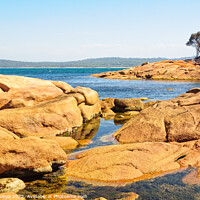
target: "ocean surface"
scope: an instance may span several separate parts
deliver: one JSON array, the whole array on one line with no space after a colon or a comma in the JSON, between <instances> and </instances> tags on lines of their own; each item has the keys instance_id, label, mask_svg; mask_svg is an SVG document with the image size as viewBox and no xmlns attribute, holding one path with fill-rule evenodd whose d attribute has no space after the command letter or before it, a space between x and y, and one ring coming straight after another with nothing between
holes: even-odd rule
<instances>
[{"instance_id":1,"label":"ocean surface","mask_svg":"<svg viewBox=\"0 0 200 200\"><path fill-rule=\"evenodd\" d=\"M11 75L17 75L52 80L62 81L66 82L74 87L78 86L89 87L97 91L101 100L102 99L107 97L120 98L135 98L146 97L150 100L165 100L173 98L183 93L192 88L200 87L200 82L174 81L162 81L140 80L124 80L102 79L89 76L92 74L103 72L120 70L120 68L67 68L63 69L59 68L31 69L33 68L23 69L4 69L0 68L0 74ZM117 199L127 193L131 192L135 192L140 195L139 199L147 200L154 199L180 199L184 200L189 199L200 199L200 187L198 184L190 185L182 183L182 178L195 171L195 167L163 176L146 180L128 184L128 185L119 187L105 186L95 186L78 181L66 181L61 178L56 173L31 182L32 181L27 182L27 188L21 192L22 195L33 194L38 195L47 193L51 190L51 193L58 192L66 192L71 194L86 195L88 199L93 199L102 196L110 200ZM92 123L96 125L89 130L87 129L88 133L85 139L91 141L86 145L82 145L71 154L84 150L99 146L103 146L117 143L112 136L113 133L122 126L122 124L116 123L112 119L108 120L97 118ZM72 136L76 139L76 134Z\"/></svg>"},{"instance_id":2,"label":"ocean surface","mask_svg":"<svg viewBox=\"0 0 200 200\"><path fill-rule=\"evenodd\" d=\"M0 68L0 74L16 75L39 78L49 80L55 80L62 81L66 82L74 87L78 86L89 87L97 91L99 95L100 99L108 97L121 98L135 98L146 97L152 100L165 100L176 97L181 94L186 92L190 88L200 87L200 82L175 81L162 81L140 80L123 80L103 79L92 77L89 75L102 72L111 71L121 70L123 68L63 68L40 68L12 69L6 69ZM173 89L173 91L169 91L166 89Z\"/></svg>"}]
</instances>

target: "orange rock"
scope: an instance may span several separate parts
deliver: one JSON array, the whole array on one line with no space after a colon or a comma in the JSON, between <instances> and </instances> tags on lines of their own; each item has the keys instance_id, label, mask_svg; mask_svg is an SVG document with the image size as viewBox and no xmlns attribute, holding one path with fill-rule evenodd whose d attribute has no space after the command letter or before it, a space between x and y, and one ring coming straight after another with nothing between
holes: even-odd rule
<instances>
[{"instance_id":1,"label":"orange rock","mask_svg":"<svg viewBox=\"0 0 200 200\"><path fill-rule=\"evenodd\" d=\"M134 111L141 111L143 108L143 102L139 99L115 99L114 102L115 106L115 110L118 112Z\"/></svg>"},{"instance_id":2,"label":"orange rock","mask_svg":"<svg viewBox=\"0 0 200 200\"><path fill-rule=\"evenodd\" d=\"M105 106L111 109L112 108L115 106L114 102L115 98L107 98L103 99L99 102L101 102L101 107L104 107Z\"/></svg>"},{"instance_id":3,"label":"orange rock","mask_svg":"<svg viewBox=\"0 0 200 200\"><path fill-rule=\"evenodd\" d=\"M33 86L20 88L11 88L8 92L4 92L0 97L0 109L15 108L30 106L37 104L40 102L50 100L55 98L63 94L62 90L52 85L47 85L49 86Z\"/></svg>"},{"instance_id":4,"label":"orange rock","mask_svg":"<svg viewBox=\"0 0 200 200\"><path fill-rule=\"evenodd\" d=\"M88 105L92 105L96 104L99 100L98 93L95 91L89 88L83 87L77 86L79 87L77 87L71 91L75 93L79 93L83 95L84 95L85 99L85 104Z\"/></svg>"},{"instance_id":5,"label":"orange rock","mask_svg":"<svg viewBox=\"0 0 200 200\"><path fill-rule=\"evenodd\" d=\"M70 85L64 82L60 81L51 81L55 86L61 89L64 93L68 93L72 91L73 89L74 88Z\"/></svg>"},{"instance_id":6,"label":"orange rock","mask_svg":"<svg viewBox=\"0 0 200 200\"><path fill-rule=\"evenodd\" d=\"M139 79L137 78L160 80L200 80L200 70L199 65L196 65L189 62L183 61L160 61L162 62L157 62L143 65L126 69L125 73L123 70L122 70L115 72L109 73L111 72L105 72L98 74L91 75L94 77L116 79Z\"/></svg>"},{"instance_id":7,"label":"orange rock","mask_svg":"<svg viewBox=\"0 0 200 200\"><path fill-rule=\"evenodd\" d=\"M9 131L8 130L1 127L0 128L0 140L5 139L19 139L19 137L13 133Z\"/></svg>"},{"instance_id":8,"label":"orange rock","mask_svg":"<svg viewBox=\"0 0 200 200\"><path fill-rule=\"evenodd\" d=\"M6 174L13 175L11 174L30 175L36 173L48 173L52 171L52 168L65 164L67 157L64 151L59 147L57 143L49 140L40 139L36 137L26 137L26 138L14 140L2 140L0 147L0 174Z\"/></svg>"},{"instance_id":9,"label":"orange rock","mask_svg":"<svg viewBox=\"0 0 200 200\"><path fill-rule=\"evenodd\" d=\"M71 131L73 127L81 126L83 121L80 109L77 106L77 102L73 97L63 96L58 97L53 100L41 103L31 107L20 108L16 109L5 109L0 111L0 126L20 136L35 136L42 137L48 135L54 136L62 134L67 131Z\"/></svg>"},{"instance_id":10,"label":"orange rock","mask_svg":"<svg viewBox=\"0 0 200 200\"><path fill-rule=\"evenodd\" d=\"M68 93L68 96L70 96L74 97L77 101L78 104L80 104L84 102L85 102L85 98L84 95L83 95L79 93Z\"/></svg>"},{"instance_id":11,"label":"orange rock","mask_svg":"<svg viewBox=\"0 0 200 200\"><path fill-rule=\"evenodd\" d=\"M71 150L75 149L78 145L78 142L71 137L60 137L50 136L46 136L44 137L43 138L43 139L48 140L52 140L58 143L59 146L63 149Z\"/></svg>"},{"instance_id":12,"label":"orange rock","mask_svg":"<svg viewBox=\"0 0 200 200\"><path fill-rule=\"evenodd\" d=\"M200 89L195 88L180 96L176 98L166 101L158 102L153 105L153 107L150 107L140 112L140 113L130 120L114 134L117 140L122 143L140 142L151 141L164 141L168 142L172 141L176 141L180 142L193 140L200 139L200 118L199 114L200 110Z\"/></svg>"},{"instance_id":13,"label":"orange rock","mask_svg":"<svg viewBox=\"0 0 200 200\"><path fill-rule=\"evenodd\" d=\"M158 172L172 170L179 168L181 166L175 161L180 157L188 152L189 148L173 144L163 143L137 143L133 144L115 145L103 147L95 148L88 151L82 153L77 156L78 159L67 162L67 175L81 178L86 179L104 181L123 181L132 180L145 174L155 173Z\"/></svg>"},{"instance_id":14,"label":"orange rock","mask_svg":"<svg viewBox=\"0 0 200 200\"><path fill-rule=\"evenodd\" d=\"M79 104L78 106L81 111L83 117L85 121L91 120L93 118L99 114L100 114L101 110L100 102L98 100L97 103L93 105L87 105L84 103Z\"/></svg>"},{"instance_id":15,"label":"orange rock","mask_svg":"<svg viewBox=\"0 0 200 200\"><path fill-rule=\"evenodd\" d=\"M106 118L110 116L114 116L115 114L112 109L113 108L115 107L114 102L114 98L104 98L106 99L102 99L100 102L102 114L103 119L104 118Z\"/></svg>"},{"instance_id":16,"label":"orange rock","mask_svg":"<svg viewBox=\"0 0 200 200\"><path fill-rule=\"evenodd\" d=\"M26 86L26 87L33 86L31 87L48 86L54 86L51 81L44 80L35 78L23 77L24 76L7 75L0 75L0 88L7 92L8 91L13 88L22 88Z\"/></svg>"},{"instance_id":17,"label":"orange rock","mask_svg":"<svg viewBox=\"0 0 200 200\"><path fill-rule=\"evenodd\" d=\"M139 195L133 192L131 192L130 194L129 192L129 196L121 199L117 199L120 200L134 200L138 198L139 196Z\"/></svg>"}]
</instances>

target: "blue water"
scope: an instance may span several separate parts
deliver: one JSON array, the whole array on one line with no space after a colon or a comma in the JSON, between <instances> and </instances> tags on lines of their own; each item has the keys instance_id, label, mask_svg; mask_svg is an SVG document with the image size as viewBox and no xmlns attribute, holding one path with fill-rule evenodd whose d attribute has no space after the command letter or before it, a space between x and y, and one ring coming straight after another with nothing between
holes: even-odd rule
<instances>
[{"instance_id":1,"label":"blue water","mask_svg":"<svg viewBox=\"0 0 200 200\"><path fill-rule=\"evenodd\" d=\"M103 79L92 77L88 75L108 71L112 71L121 70L118 68L71 68L59 69L54 68L48 69L49 68L41 69L33 69L29 68L27 69L0 69L0 74L15 75L19 75L23 76L39 78L49 80L57 80L66 82L74 87L78 86L89 87L97 91L99 95L100 99L108 97L119 98L133 98L146 97L152 100L165 100L176 97L181 94L186 92L190 88L200 87L200 82L175 81L162 81L140 80L123 80ZM173 91L169 91L166 89L173 89Z\"/></svg>"}]
</instances>

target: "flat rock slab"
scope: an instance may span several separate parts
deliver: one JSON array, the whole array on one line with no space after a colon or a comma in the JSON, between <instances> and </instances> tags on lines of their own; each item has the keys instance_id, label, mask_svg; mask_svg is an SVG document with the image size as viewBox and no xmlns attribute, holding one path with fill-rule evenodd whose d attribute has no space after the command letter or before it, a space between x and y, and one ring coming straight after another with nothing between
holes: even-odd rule
<instances>
[{"instance_id":1,"label":"flat rock slab","mask_svg":"<svg viewBox=\"0 0 200 200\"><path fill-rule=\"evenodd\" d=\"M92 149L78 155L76 160L69 161L67 164L67 175L85 179L103 181L123 181L132 180L147 174L166 171L170 170L174 170L180 167L179 163L177 161L180 157L186 154L190 148L181 146L175 144L161 143L163 142L157 143L145 142L147 143L141 143L118 145L114 145Z\"/></svg>"}]
</instances>

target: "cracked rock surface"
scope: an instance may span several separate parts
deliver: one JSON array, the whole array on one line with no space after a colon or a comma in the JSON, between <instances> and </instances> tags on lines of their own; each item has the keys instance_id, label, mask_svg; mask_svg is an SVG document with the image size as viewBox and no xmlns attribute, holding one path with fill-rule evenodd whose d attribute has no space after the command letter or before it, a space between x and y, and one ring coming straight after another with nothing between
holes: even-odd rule
<instances>
[{"instance_id":1,"label":"cracked rock surface","mask_svg":"<svg viewBox=\"0 0 200 200\"><path fill-rule=\"evenodd\" d=\"M181 142L200 139L200 88L194 88L179 96L173 99L165 101L159 102L152 107L145 109L138 114L121 127L114 135L120 143L147 142L145 141L156 142L172 142L174 141Z\"/></svg>"}]
</instances>

